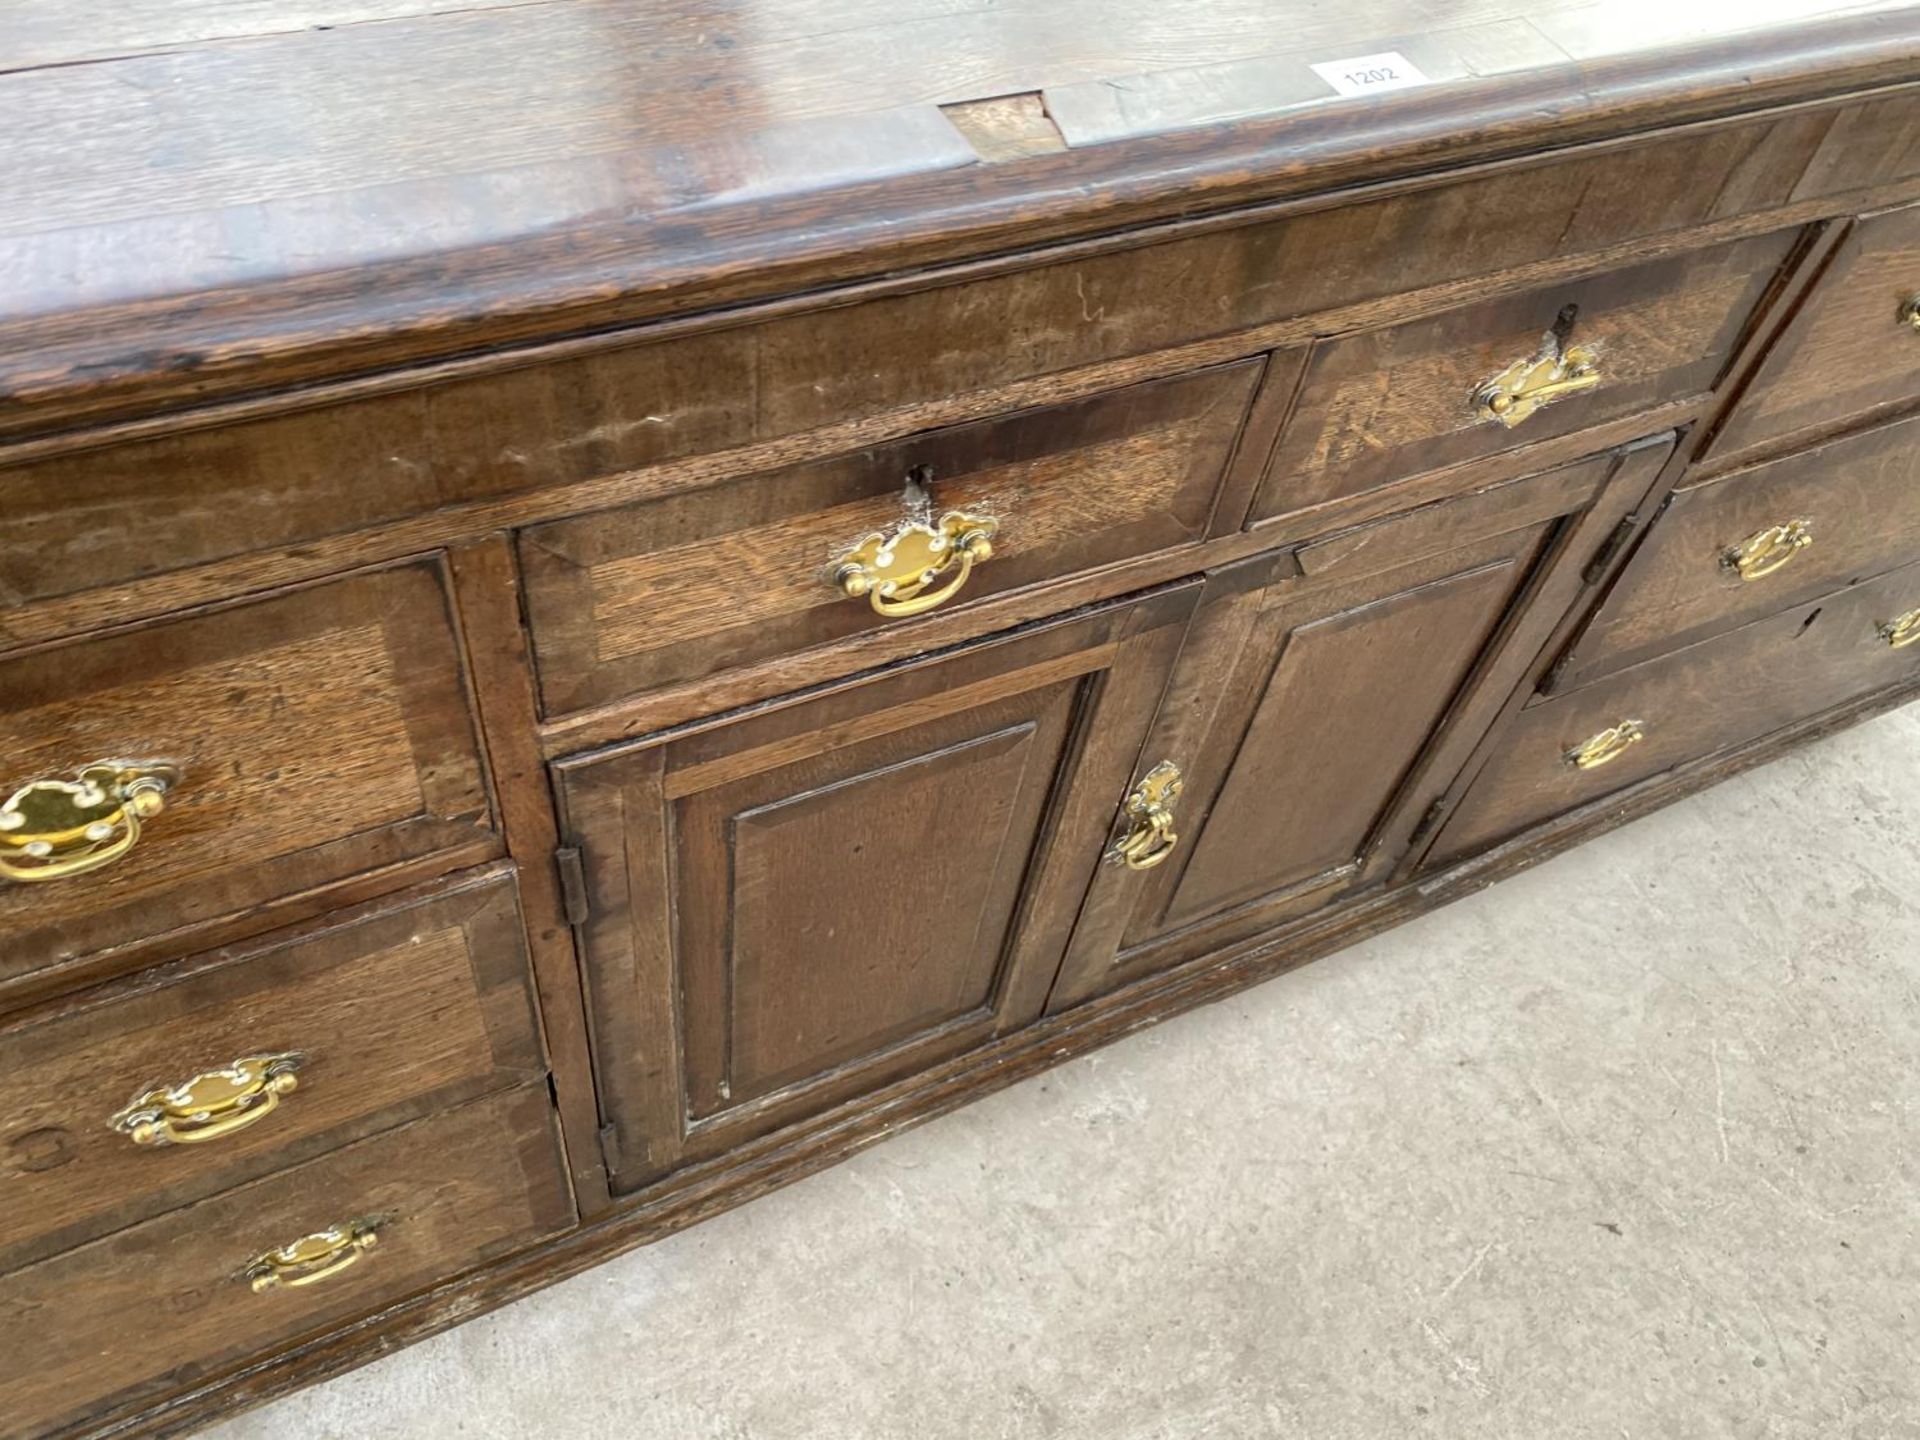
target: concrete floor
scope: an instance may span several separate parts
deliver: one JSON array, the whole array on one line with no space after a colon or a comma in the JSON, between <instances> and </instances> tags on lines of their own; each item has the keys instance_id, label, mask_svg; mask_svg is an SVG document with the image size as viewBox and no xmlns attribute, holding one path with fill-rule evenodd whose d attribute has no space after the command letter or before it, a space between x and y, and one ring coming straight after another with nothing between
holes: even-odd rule
<instances>
[{"instance_id":1,"label":"concrete floor","mask_svg":"<svg viewBox=\"0 0 1920 1440\"><path fill-rule=\"evenodd\" d=\"M1879 1440L1920 1434L1920 706L1749 774L1403 929L984 1100L783 1192L213 1432L218 1438L598 1436L635 1440L1068 1440L1179 1440L1208 1436L1325 1440L1784 1437Z\"/></svg>"}]
</instances>

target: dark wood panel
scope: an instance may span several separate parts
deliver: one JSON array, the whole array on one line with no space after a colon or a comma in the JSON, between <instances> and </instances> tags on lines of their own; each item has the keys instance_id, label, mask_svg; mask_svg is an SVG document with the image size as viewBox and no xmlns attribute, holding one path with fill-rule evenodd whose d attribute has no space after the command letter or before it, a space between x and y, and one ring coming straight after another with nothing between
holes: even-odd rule
<instances>
[{"instance_id":1,"label":"dark wood panel","mask_svg":"<svg viewBox=\"0 0 1920 1440\"><path fill-rule=\"evenodd\" d=\"M1679 485L1606 599L1555 674L1552 689L1567 690L1602 674L1891 570L1920 557L1920 419L1875 429L1756 467ZM1790 558L1771 571L1749 580L1727 562L1730 551L1778 527L1798 527L1811 539L1802 548L1775 551Z\"/></svg>"},{"instance_id":2,"label":"dark wood panel","mask_svg":"<svg viewBox=\"0 0 1920 1440\"><path fill-rule=\"evenodd\" d=\"M1797 432L1835 429L1852 417L1877 407L1920 400L1920 311L1908 308L1920 304L1920 205L1864 216L1844 239L1821 280L1765 360L1711 446L1716 458L1773 444Z\"/></svg>"},{"instance_id":3,"label":"dark wood panel","mask_svg":"<svg viewBox=\"0 0 1920 1440\"><path fill-rule=\"evenodd\" d=\"M187 948L191 927L236 916L268 929L268 907L366 874L441 856L446 865L498 852L461 656L439 565L423 561L16 656L0 664L0 742L11 784L69 776L81 766L110 756L177 761L181 777L131 853L103 869L65 880L0 886L0 980L19 981L109 953L127 960Z\"/></svg>"},{"instance_id":4,"label":"dark wood panel","mask_svg":"<svg viewBox=\"0 0 1920 1440\"><path fill-rule=\"evenodd\" d=\"M1175 809L1180 843L1165 862L1145 873L1108 863L1091 886L1049 1007L1058 1010L1307 915L1389 875L1533 661L1559 614L1573 599L1592 551L1650 484L1671 445L1663 439L1489 488L1213 572L1139 766L1173 761L1187 780Z\"/></svg>"},{"instance_id":5,"label":"dark wood panel","mask_svg":"<svg viewBox=\"0 0 1920 1440\"><path fill-rule=\"evenodd\" d=\"M611 1160L616 1190L629 1190L1016 1029L1038 1016L1110 816L1161 688L1196 586L978 646L800 704L562 765L564 819L583 850L589 912L580 932L596 1028L603 1103L618 1142Z\"/></svg>"},{"instance_id":6,"label":"dark wood panel","mask_svg":"<svg viewBox=\"0 0 1920 1440\"><path fill-rule=\"evenodd\" d=\"M1910 6L1834 15L1817 3L1765 25L1694 19L1673 29L1569 2L1563 40L1541 27L1546 12L1480 5L1439 16L1390 0L1371 23L1346 11L1294 24L1278 39L1257 7L1080 4L1018 14L931 0L935 15L746 7L697 7L672 21L611 1L491 7L0 74L0 116L21 139L3 211L28 217L0 254L4 421L16 427L312 378L729 303L1255 200L1403 176L1916 79ZM1421 91L1343 101L1322 89L1289 110L992 164L979 158L934 106L1159 70L1263 54L1303 77L1312 34L1338 32L1336 57L1457 26L1473 31L1471 67ZM1181 121L1147 106L1137 127L1155 133ZM307 122L290 138L279 108L291 95ZM1830 166L1814 192L1855 172ZM1720 192L1703 173L1702 204Z\"/></svg>"},{"instance_id":7,"label":"dark wood panel","mask_svg":"<svg viewBox=\"0 0 1920 1440\"><path fill-rule=\"evenodd\" d=\"M605 342L581 354L205 429L0 467L0 594L29 600L341 534L449 506L498 499L803 433L809 430L1386 297L1681 230L1783 199L1827 121L1798 115L1730 131L1673 137L1640 150L1608 151L1323 210L1131 246L1023 268L705 332ZM1505 331L1473 336L1529 353L1565 298L1514 315ZM110 510L125 523L103 529L95 517ZM1516 355L1485 356L1487 374ZM1484 375L1457 377L1465 391ZM1548 432L1553 410L1532 425Z\"/></svg>"},{"instance_id":8,"label":"dark wood panel","mask_svg":"<svg viewBox=\"0 0 1920 1440\"><path fill-rule=\"evenodd\" d=\"M271 1349L373 1310L555 1233L573 1218L545 1086L534 1085L386 1133L0 1278L0 1337L13 1361L0 1376L0 1407L11 1429L36 1434L114 1403L153 1399ZM347 1270L306 1287L254 1293L245 1275L251 1261L267 1251L335 1225L374 1225L379 1242Z\"/></svg>"},{"instance_id":9,"label":"dark wood panel","mask_svg":"<svg viewBox=\"0 0 1920 1440\"><path fill-rule=\"evenodd\" d=\"M215 954L18 1022L0 1031L0 1173L11 1200L0 1214L0 1270L10 1269L427 1113L540 1077L544 1069L512 876L498 873L251 947ZM249 1127L202 1143L142 1145L107 1123L129 1100L159 1085L177 1085L251 1055L297 1054L296 1089Z\"/></svg>"},{"instance_id":10,"label":"dark wood panel","mask_svg":"<svg viewBox=\"0 0 1920 1440\"><path fill-rule=\"evenodd\" d=\"M1223 483L1262 363L1252 361L1115 392L1095 399L932 433L831 461L754 476L674 499L566 519L524 532L520 552L543 692L549 711L564 712L909 621L883 618L833 584L833 561L869 534L888 532L926 507L925 520L955 509L997 520L992 553L943 610L1199 540L1238 525L1238 514L1214 519ZM903 493L909 476L925 478L925 502ZM1299 361L1291 356L1275 359L1285 377Z\"/></svg>"},{"instance_id":11,"label":"dark wood panel","mask_svg":"<svg viewBox=\"0 0 1920 1440\"><path fill-rule=\"evenodd\" d=\"M1435 846L1433 864L1448 864L1553 817L1672 768L1740 746L1857 697L1900 686L1920 677L1920 646L1893 647L1881 631L1890 621L1920 610L1920 566L1910 566L1607 677L1524 710L1507 731L1496 757L1474 782ZM1641 726L1643 737L1597 768L1578 768L1569 757L1578 746L1627 721Z\"/></svg>"},{"instance_id":12,"label":"dark wood panel","mask_svg":"<svg viewBox=\"0 0 1920 1440\"><path fill-rule=\"evenodd\" d=\"M1757 305L1793 249L1798 234L1783 232L1462 308L1437 317L1315 345L1293 411L1256 498L1252 516L1255 523L1388 485L1421 472L1579 429L1714 386ZM1475 402L1482 385L1556 341L1564 352L1578 346L1592 355L1600 383L1545 405L1508 428Z\"/></svg>"}]
</instances>

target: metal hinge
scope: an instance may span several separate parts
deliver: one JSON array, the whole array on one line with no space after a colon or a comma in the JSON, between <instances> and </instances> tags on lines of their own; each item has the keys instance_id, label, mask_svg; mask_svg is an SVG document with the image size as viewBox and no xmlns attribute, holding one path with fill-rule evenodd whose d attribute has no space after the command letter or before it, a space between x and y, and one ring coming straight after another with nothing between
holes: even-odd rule
<instances>
[{"instance_id":1,"label":"metal hinge","mask_svg":"<svg viewBox=\"0 0 1920 1440\"><path fill-rule=\"evenodd\" d=\"M1639 521L1637 514L1631 514L1621 520L1582 572L1583 583L1589 586L1596 584L1602 579L1638 529Z\"/></svg>"},{"instance_id":2,"label":"metal hinge","mask_svg":"<svg viewBox=\"0 0 1920 1440\"><path fill-rule=\"evenodd\" d=\"M577 846L560 847L555 852L555 859L566 918L570 925L578 926L585 923L589 916L590 908L581 851Z\"/></svg>"},{"instance_id":3,"label":"metal hinge","mask_svg":"<svg viewBox=\"0 0 1920 1440\"><path fill-rule=\"evenodd\" d=\"M1407 842L1407 850L1410 852L1417 849L1433 832L1450 809L1451 802L1449 798L1443 796L1432 803L1416 825Z\"/></svg>"}]
</instances>

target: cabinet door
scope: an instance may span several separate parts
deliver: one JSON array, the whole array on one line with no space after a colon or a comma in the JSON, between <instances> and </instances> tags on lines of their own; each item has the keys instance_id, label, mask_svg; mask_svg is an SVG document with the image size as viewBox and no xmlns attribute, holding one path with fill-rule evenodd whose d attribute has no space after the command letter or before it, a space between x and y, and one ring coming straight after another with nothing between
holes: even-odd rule
<instances>
[{"instance_id":1,"label":"cabinet door","mask_svg":"<svg viewBox=\"0 0 1920 1440\"><path fill-rule=\"evenodd\" d=\"M1139 777L1171 763L1183 779L1171 803L1173 844L1154 868L1139 870L1118 859L1099 868L1049 1008L1060 1009L1141 975L1192 959L1325 905L1389 873L1413 836L1585 583L1581 573L1602 539L1652 481L1669 447L1664 439L1502 485L1214 572L1139 766ZM1117 835L1140 822L1123 811Z\"/></svg>"},{"instance_id":2,"label":"cabinet door","mask_svg":"<svg viewBox=\"0 0 1920 1440\"><path fill-rule=\"evenodd\" d=\"M566 761L558 767L565 824L581 849L587 914L581 930L614 1186L627 1190L919 1071L1037 1017L1199 589L1197 582L836 686L825 693Z\"/></svg>"}]
</instances>

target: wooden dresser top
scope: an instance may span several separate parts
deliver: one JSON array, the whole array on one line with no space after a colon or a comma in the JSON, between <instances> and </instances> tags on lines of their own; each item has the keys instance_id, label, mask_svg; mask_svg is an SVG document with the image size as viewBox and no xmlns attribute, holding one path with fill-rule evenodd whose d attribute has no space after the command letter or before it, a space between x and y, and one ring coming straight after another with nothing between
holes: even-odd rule
<instances>
[{"instance_id":1,"label":"wooden dresser top","mask_svg":"<svg viewBox=\"0 0 1920 1440\"><path fill-rule=\"evenodd\" d=\"M688 0L458 0L79 0L0 14L0 434L18 434L735 303L1140 224L1836 94L1920 82L1920 5L1779 0L1676 4L1669 0L1340 0ZM1349 99L1311 67L1394 51L1430 83Z\"/></svg>"}]
</instances>

